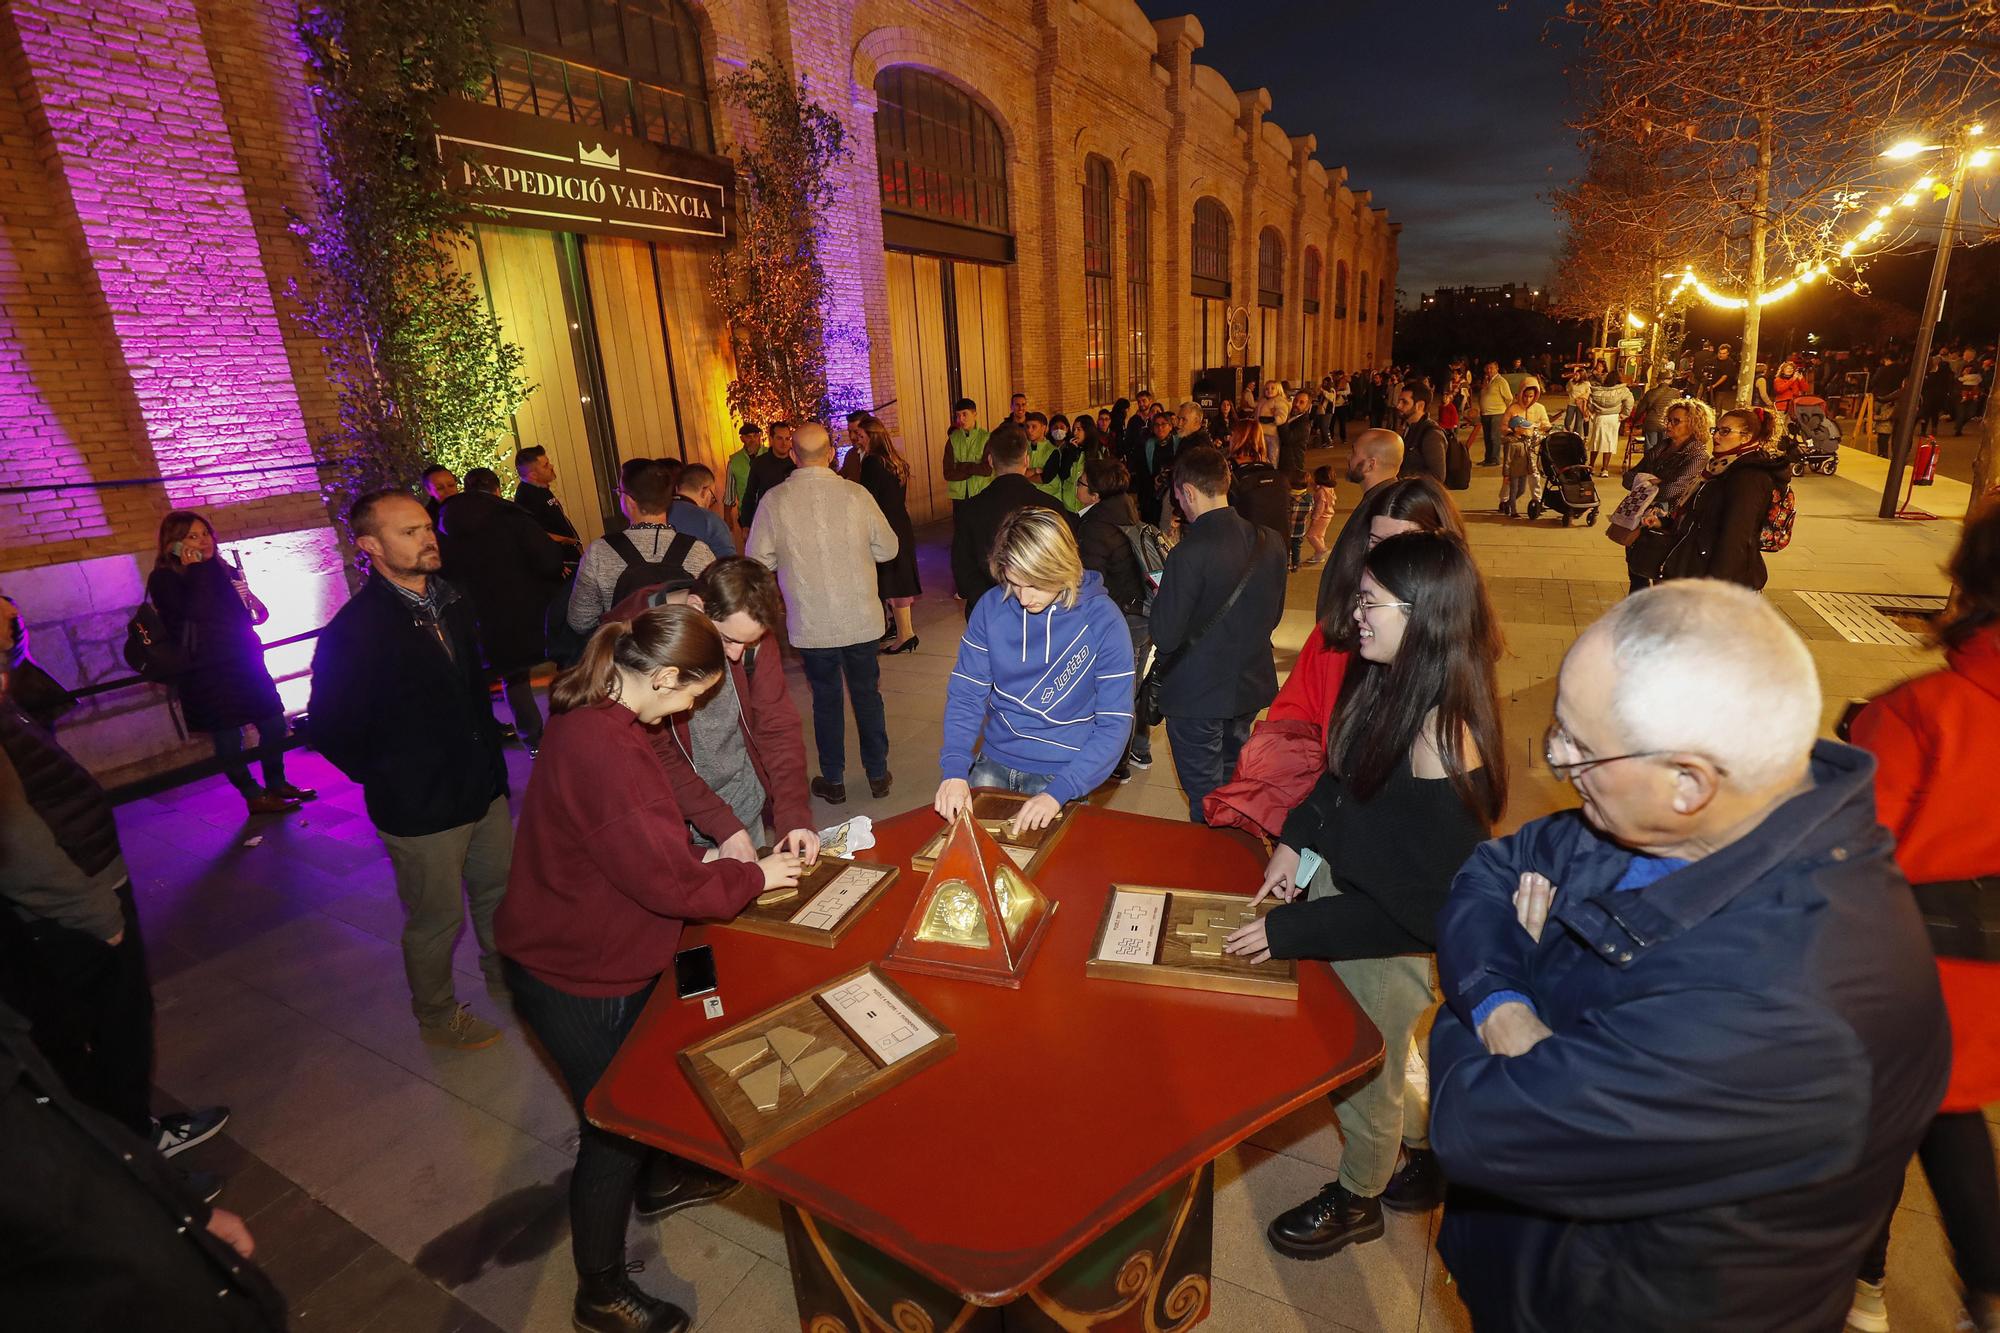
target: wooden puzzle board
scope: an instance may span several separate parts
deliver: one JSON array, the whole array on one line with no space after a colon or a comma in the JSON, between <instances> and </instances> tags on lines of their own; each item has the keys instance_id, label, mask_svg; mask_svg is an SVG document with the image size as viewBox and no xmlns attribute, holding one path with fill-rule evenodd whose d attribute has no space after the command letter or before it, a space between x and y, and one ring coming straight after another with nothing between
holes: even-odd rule
<instances>
[{"instance_id":1,"label":"wooden puzzle board","mask_svg":"<svg viewBox=\"0 0 2000 1333\"><path fill-rule=\"evenodd\" d=\"M1015 865L1031 878L1051 853L1070 822L1075 806L1066 806L1050 824L1041 829L1023 832L1018 837L1006 832L1007 823L1029 798L1020 794L987 788L974 789L971 812ZM927 875L934 868L950 831L946 824L911 857L911 869Z\"/></svg>"},{"instance_id":2,"label":"wooden puzzle board","mask_svg":"<svg viewBox=\"0 0 2000 1333\"><path fill-rule=\"evenodd\" d=\"M899 867L822 855L811 868L802 873L796 894L768 906L755 901L734 919L718 925L831 948L870 910L901 873Z\"/></svg>"},{"instance_id":3,"label":"wooden puzzle board","mask_svg":"<svg viewBox=\"0 0 2000 1333\"><path fill-rule=\"evenodd\" d=\"M1086 975L1148 984L1248 995L1295 999L1298 993L1296 961L1272 959L1257 964L1219 951L1221 939L1240 925L1267 914L1279 904L1269 899L1252 909L1246 896L1123 884L1114 884L1086 966Z\"/></svg>"},{"instance_id":4,"label":"wooden puzzle board","mask_svg":"<svg viewBox=\"0 0 2000 1333\"><path fill-rule=\"evenodd\" d=\"M953 1052L956 1037L870 965L826 983L682 1050L677 1061L744 1166L753 1165ZM841 1059L808 1094L793 1071L826 1051L839 1051ZM744 1080L755 1086L774 1066L779 1069L776 1108L760 1111ZM812 1039L790 1061L780 1054L779 1046L797 1041L788 1032ZM761 1040L767 1049L746 1058L739 1052ZM734 1070L717 1061L717 1053L727 1053L737 1062ZM775 1046L770 1035L774 1029L781 1030Z\"/></svg>"}]
</instances>

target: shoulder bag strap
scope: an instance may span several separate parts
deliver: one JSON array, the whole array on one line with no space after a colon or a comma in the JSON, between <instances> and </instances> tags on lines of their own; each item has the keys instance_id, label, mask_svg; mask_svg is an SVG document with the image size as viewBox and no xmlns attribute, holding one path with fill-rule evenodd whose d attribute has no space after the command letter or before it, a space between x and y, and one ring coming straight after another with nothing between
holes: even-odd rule
<instances>
[{"instance_id":1,"label":"shoulder bag strap","mask_svg":"<svg viewBox=\"0 0 2000 1333\"><path fill-rule=\"evenodd\" d=\"M606 543L625 563L628 567L642 567L648 564L641 555L636 546L624 532L605 534Z\"/></svg>"},{"instance_id":2,"label":"shoulder bag strap","mask_svg":"<svg viewBox=\"0 0 2000 1333\"><path fill-rule=\"evenodd\" d=\"M1254 530L1252 547L1243 573L1229 595L1216 611L1175 651L1159 661L1158 670L1162 679L1180 659L1193 649L1200 640L1223 619L1240 598L1255 573L1258 558L1268 535L1264 528L1258 527Z\"/></svg>"}]
</instances>

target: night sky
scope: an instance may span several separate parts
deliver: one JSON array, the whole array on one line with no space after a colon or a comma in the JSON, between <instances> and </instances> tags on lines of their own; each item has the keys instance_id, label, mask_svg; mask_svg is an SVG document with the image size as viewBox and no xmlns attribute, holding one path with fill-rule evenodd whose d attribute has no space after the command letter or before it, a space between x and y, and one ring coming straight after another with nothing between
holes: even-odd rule
<instances>
[{"instance_id":1,"label":"night sky","mask_svg":"<svg viewBox=\"0 0 2000 1333\"><path fill-rule=\"evenodd\" d=\"M1540 41L1547 19L1561 8L1560 0L1234 0L1215 5L1140 0L1150 18L1193 11L1203 22L1208 42L1194 58L1218 69L1239 92L1267 86L1274 102L1270 117L1289 134L1315 134L1318 160L1330 169L1345 165L1351 189L1374 191L1373 202L1401 222L1399 286L1412 303L1420 292L1443 285L1548 282L1561 230L1543 196L1567 181L1577 168L1572 134L1563 126L1566 100L1560 53Z\"/></svg>"}]
</instances>

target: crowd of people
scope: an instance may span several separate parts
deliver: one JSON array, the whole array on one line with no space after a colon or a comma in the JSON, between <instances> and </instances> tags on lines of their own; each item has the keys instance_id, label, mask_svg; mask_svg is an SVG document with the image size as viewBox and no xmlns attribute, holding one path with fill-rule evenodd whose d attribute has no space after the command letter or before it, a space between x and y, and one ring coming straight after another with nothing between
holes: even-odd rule
<instances>
[{"instance_id":1,"label":"crowd of people","mask_svg":"<svg viewBox=\"0 0 2000 1333\"><path fill-rule=\"evenodd\" d=\"M1310 1260L1382 1237L1385 1209L1445 1213L1438 1244L1477 1329L1881 1329L1888 1224L1913 1155L1932 1179L1974 1327L2000 1332L2000 1190L1980 1107L2000 1096L1990 895L2000 844L1977 782L2000 733L2000 507L1970 523L1953 564L1945 666L1870 703L1845 744L1820 739L1822 692L1805 643L1758 593L1768 515L1789 474L1778 407L1721 405L1698 357L1685 380L1638 394L1610 368L1571 381L1563 413L1598 470L1625 468L1631 593L1569 648L1537 755L1582 806L1501 832L1513 769L1496 675L1503 635L1465 531L1475 467L1495 469L1499 513L1520 513L1534 445L1555 427L1539 375L1489 364L1260 384L1233 402L1122 400L1105 411L1047 415L1018 393L991 426L963 399L941 453L952 508L949 569L963 615L939 727L935 811L955 818L980 786L1024 794L1023 829L1152 764L1163 728L1191 821L1244 830L1271 848L1253 898L1279 904L1226 943L1238 957L1326 960L1384 1039L1383 1065L1333 1100L1345 1147L1336 1180L1267 1221L1274 1250ZM635 458L619 474L620 528L585 543L561 504L546 451L521 450L512 498L486 467L365 494L344 517L367 576L319 637L311 678L310 743L361 789L405 912L401 948L415 1029L426 1044L477 1052L506 1037L457 992L450 955L469 912L489 1002L515 1013L560 1074L581 1126L568 1197L578 1330L678 1333L689 1316L633 1279L626 1224L723 1198L736 1180L590 1125L581 1108L669 968L687 923L728 918L820 856L814 803L845 804L848 711L871 796L893 793L879 659L918 647L910 465L882 420L857 412L846 421L749 424L725 466ZM211 1205L221 1184L162 1163L222 1127L222 1107L155 1117L149 1107L153 1017L138 912L103 789L10 699L0 736L0 1163L34 1195L75 1201L57 1224L1 1190L5 1235L35 1237L0 1268L24 1327L281 1327L241 1219ZM264 609L202 515L177 511L163 523L148 602L187 661L174 689L253 813L282 814L316 795L285 780L283 714L252 630ZM1282 685L1271 648L1292 580L1312 565L1312 628ZM534 763L516 821L495 690ZM1405 1064L1431 1011L1429 1109L1406 1095ZM816 775L784 674L790 650L808 682ZM243 727L258 728L261 784L242 751ZM533 677L553 659L546 714ZM1344 442L1344 469L1310 456Z\"/></svg>"}]
</instances>

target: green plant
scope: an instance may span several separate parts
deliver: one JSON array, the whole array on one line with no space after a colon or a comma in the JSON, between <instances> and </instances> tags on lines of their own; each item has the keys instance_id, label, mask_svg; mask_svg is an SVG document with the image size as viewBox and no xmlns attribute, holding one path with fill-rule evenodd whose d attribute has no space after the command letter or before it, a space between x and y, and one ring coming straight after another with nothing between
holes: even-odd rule
<instances>
[{"instance_id":1,"label":"green plant","mask_svg":"<svg viewBox=\"0 0 2000 1333\"><path fill-rule=\"evenodd\" d=\"M488 9L480 0L323 0L302 5L296 30L305 55L324 171L316 185L317 217L290 219L306 250L310 280L291 285L302 321L323 343L338 402L337 426L320 440L324 498L339 514L355 496L378 487L412 484L423 465L436 460L458 471L501 463L508 420L533 389L521 376L522 349L508 342L453 252L470 243L470 229L458 218L464 204L448 192L433 149L433 110L442 99L474 91L492 67Z\"/></svg>"},{"instance_id":2,"label":"green plant","mask_svg":"<svg viewBox=\"0 0 2000 1333\"><path fill-rule=\"evenodd\" d=\"M737 241L714 260L711 292L731 331L737 374L727 385L727 403L740 421L829 420L834 412L827 385L827 280L818 252L819 222L829 216L835 195L832 168L849 157L843 124L810 98L806 77L793 81L782 69L760 60L722 81L717 90L724 102L744 109L754 126L753 142L735 151L741 195Z\"/></svg>"}]
</instances>

